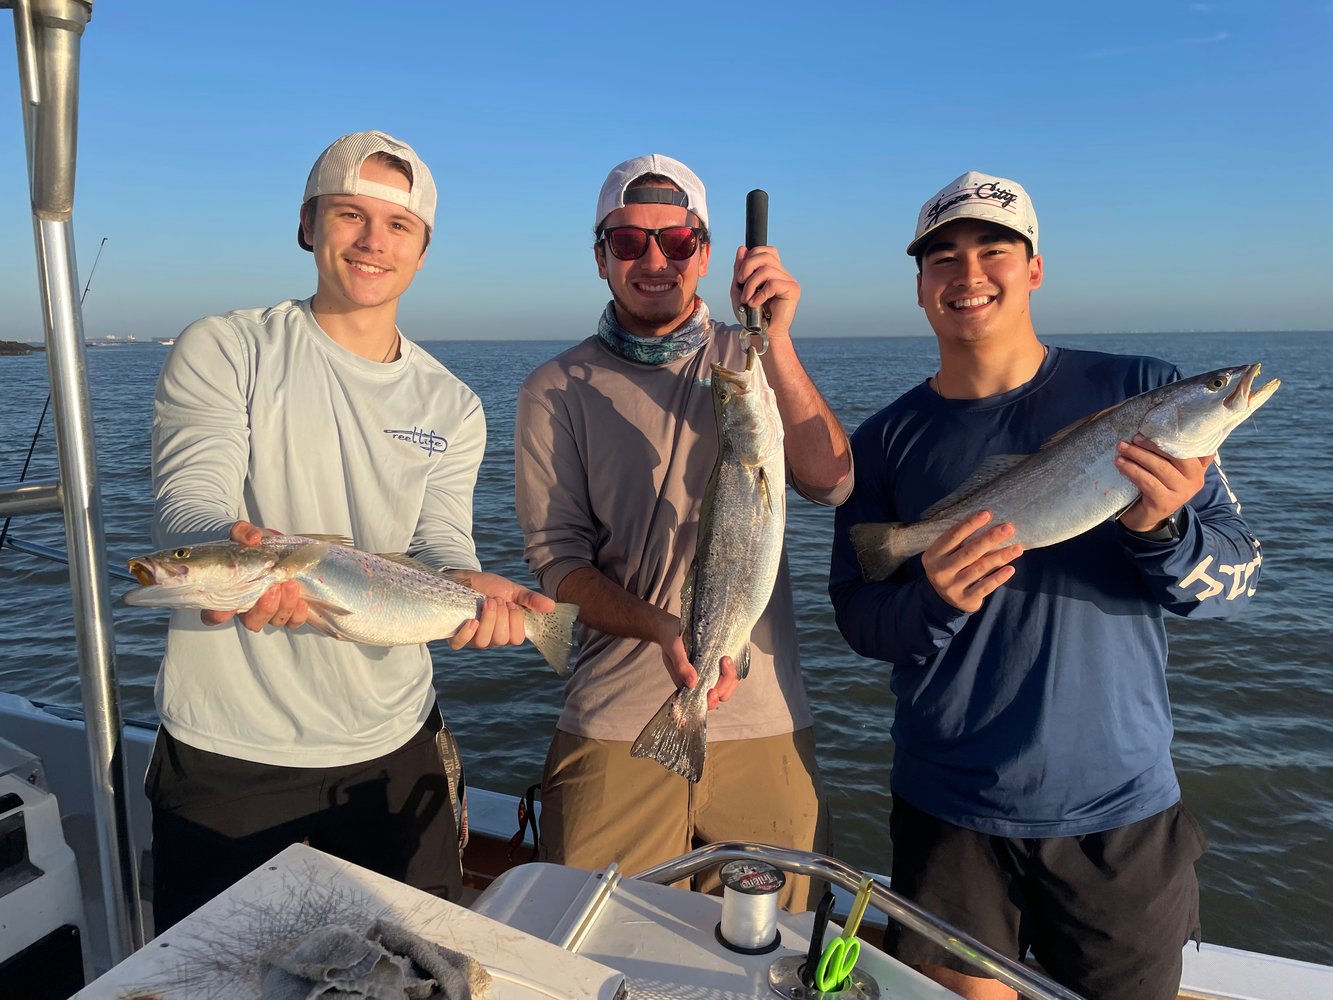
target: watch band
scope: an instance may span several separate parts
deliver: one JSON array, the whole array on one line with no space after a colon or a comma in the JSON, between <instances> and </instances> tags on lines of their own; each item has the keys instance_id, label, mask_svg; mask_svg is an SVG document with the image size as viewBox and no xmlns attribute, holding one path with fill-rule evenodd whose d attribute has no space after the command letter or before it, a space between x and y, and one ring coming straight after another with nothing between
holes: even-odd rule
<instances>
[{"instance_id":1,"label":"watch band","mask_svg":"<svg viewBox=\"0 0 1333 1000\"><path fill-rule=\"evenodd\" d=\"M1181 528L1182 510L1179 509L1172 514L1159 527L1147 532L1140 532L1127 529L1135 536L1149 541L1162 542L1177 540L1181 537Z\"/></svg>"}]
</instances>

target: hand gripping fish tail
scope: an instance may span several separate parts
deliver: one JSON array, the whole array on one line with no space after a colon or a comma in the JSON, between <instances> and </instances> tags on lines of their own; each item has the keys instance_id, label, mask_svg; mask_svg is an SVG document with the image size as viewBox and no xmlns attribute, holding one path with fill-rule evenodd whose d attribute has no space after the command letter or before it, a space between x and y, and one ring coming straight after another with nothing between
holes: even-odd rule
<instances>
[{"instance_id":1,"label":"hand gripping fish tail","mask_svg":"<svg viewBox=\"0 0 1333 1000\"><path fill-rule=\"evenodd\" d=\"M1115 466L1117 444L1140 435L1176 460L1214 456L1229 434L1271 397L1281 383L1275 378L1259 388L1253 387L1261 365L1255 363L1216 370L1159 386L1075 422L1055 433L1033 455L994 455L984 461L958 489L923 512L916 523L869 523L852 526L849 533L866 581L884 580L909 558L926 550L939 536L979 510L991 512L990 526L1011 522L1016 530L1010 541L1030 550L1067 540L1119 515L1139 498L1138 490Z\"/></svg>"}]
</instances>

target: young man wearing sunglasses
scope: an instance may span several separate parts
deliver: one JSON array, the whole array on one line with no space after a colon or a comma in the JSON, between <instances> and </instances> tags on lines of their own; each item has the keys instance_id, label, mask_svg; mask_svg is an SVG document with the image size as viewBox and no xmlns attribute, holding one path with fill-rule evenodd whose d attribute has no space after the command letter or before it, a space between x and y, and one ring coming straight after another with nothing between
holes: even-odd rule
<instances>
[{"instance_id":1,"label":"young man wearing sunglasses","mask_svg":"<svg viewBox=\"0 0 1333 1000\"><path fill-rule=\"evenodd\" d=\"M629 160L610 171L596 203L594 257L612 295L593 336L533 371L519 393L516 423L516 502L529 564L546 592L580 605L580 651L547 759L542 786L541 841L546 859L595 869L617 861L623 871L635 872L708 842L741 838L818 851L827 846L828 818L815 756L811 714L800 674L789 572L784 558L770 604L752 633L750 675L739 685L729 659L709 698L708 761L697 785L649 759L630 757L630 744L672 691L696 683L701 665L688 662L680 634L680 592L696 546L702 499L718 452L709 368L715 360L734 370L745 366L739 328L714 321L695 291L712 258L704 187L694 173L677 161L655 153ZM770 345L762 361L783 418L789 478L798 492L817 503L839 504L852 487L847 436L797 358L790 331L801 290L771 246L737 250L731 299L764 311ZM791 877L783 891L782 904L800 910L814 903L810 879ZM716 887L715 871L699 887Z\"/></svg>"},{"instance_id":2,"label":"young man wearing sunglasses","mask_svg":"<svg viewBox=\"0 0 1333 1000\"><path fill-rule=\"evenodd\" d=\"M1031 951L1050 976L1089 1000L1175 1000L1182 970L1182 946L1200 930L1195 863L1204 847L1200 828L1182 805L1172 759L1163 611L1198 618L1228 616L1246 607L1259 580L1260 550L1213 458L1171 459L1137 435L1117 445L1116 465L1142 495L1115 518L1061 543L1024 552L1013 527L977 510L880 583L864 580L848 531L861 522L913 522L997 456L1033 454L1060 429L1181 376L1167 361L1042 345L1034 329L1030 299L1043 280L1036 213L1025 189L1011 180L968 171L924 203L907 253L917 258L917 297L939 342L939 371L862 424L852 438L860 481L836 516L830 586L838 626L854 651L890 663L895 703L891 826L893 889L1014 960ZM894 921L884 937L888 951L970 1000L1017 1000L1014 991Z\"/></svg>"},{"instance_id":3,"label":"young man wearing sunglasses","mask_svg":"<svg viewBox=\"0 0 1333 1000\"><path fill-rule=\"evenodd\" d=\"M497 646L525 641L521 605L550 611L550 599L479 569L471 532L473 490L486 441L482 406L470 389L397 329L397 305L423 264L434 223L437 193L430 171L411 147L381 132L357 132L334 141L317 159L306 182L297 237L313 258L318 280L312 297L200 319L182 332L159 377L153 422L154 540L167 548L224 538L254 546L268 529L340 535L373 552L406 552L490 595L475 620L459 628L450 645ZM273 586L247 611L174 612L156 690L161 725L145 784L153 808L154 920L159 933L292 843L301 841L448 899L461 893L459 839L438 740L448 739L434 689L431 656L425 645L373 648L324 636L305 626L311 611L295 581Z\"/></svg>"}]
</instances>

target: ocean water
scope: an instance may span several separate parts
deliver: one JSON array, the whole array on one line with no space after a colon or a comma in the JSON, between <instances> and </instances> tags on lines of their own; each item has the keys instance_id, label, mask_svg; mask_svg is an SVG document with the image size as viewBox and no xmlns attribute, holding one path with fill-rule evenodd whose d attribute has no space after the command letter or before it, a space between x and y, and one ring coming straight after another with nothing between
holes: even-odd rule
<instances>
[{"instance_id":1,"label":"ocean water","mask_svg":"<svg viewBox=\"0 0 1333 1000\"><path fill-rule=\"evenodd\" d=\"M1228 476L1266 553L1259 595L1245 616L1229 622L1169 620L1176 762L1187 803L1208 834L1211 847L1199 865L1206 941L1321 963L1333 963L1333 626L1333 542L1333 452L1327 435L1333 382L1333 335L1300 333L1210 334L1051 336L1053 344L1167 357L1188 374L1258 359L1284 386L1258 415L1235 431L1222 452ZM825 591L833 513L790 498L788 541L807 684L816 713L821 765L835 820L835 853L851 864L883 871L889 867L887 778L892 750L888 735L893 709L885 666L850 653L836 630ZM560 698L560 682L531 650L456 653L436 643L436 680L448 720L461 741L471 784L516 795L538 779ZM143 344L87 351L109 560L115 566L150 547L149 433L154 382L167 349ZM489 443L476 494L476 539L483 566L529 581L513 509L512 424L517 387L529 370L567 345L555 342L442 342L425 345L481 396L488 414ZM0 551L0 602L5 622L0 688L38 701L81 706L65 568L6 547ZM798 345L806 366L849 430L937 367L933 338L809 338ZM47 392L45 356L0 357L0 484L17 483ZM116 605L114 612L122 712L126 718L153 719L153 679L163 643L165 612ZM59 514L15 519L10 531L21 539L64 548ZM51 481L58 473L49 413L26 478ZM113 596L131 585L113 580Z\"/></svg>"}]
</instances>

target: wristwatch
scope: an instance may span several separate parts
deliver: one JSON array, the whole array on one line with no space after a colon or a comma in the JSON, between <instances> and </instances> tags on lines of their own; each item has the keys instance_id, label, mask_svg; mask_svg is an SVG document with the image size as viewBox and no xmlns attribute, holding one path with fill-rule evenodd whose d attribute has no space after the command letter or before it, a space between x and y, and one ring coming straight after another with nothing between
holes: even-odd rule
<instances>
[{"instance_id":1,"label":"wristwatch","mask_svg":"<svg viewBox=\"0 0 1333 1000\"><path fill-rule=\"evenodd\" d=\"M1159 527L1147 532L1140 532L1127 529L1137 537L1154 542L1163 542L1176 540L1181 537L1182 508L1174 512Z\"/></svg>"}]
</instances>

